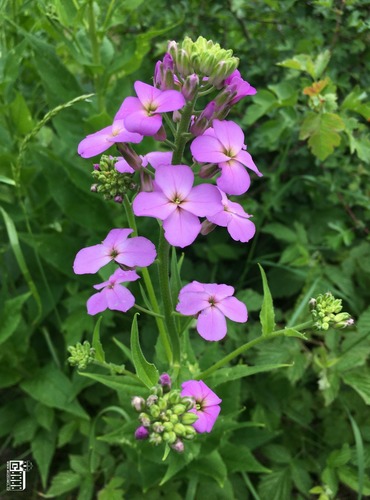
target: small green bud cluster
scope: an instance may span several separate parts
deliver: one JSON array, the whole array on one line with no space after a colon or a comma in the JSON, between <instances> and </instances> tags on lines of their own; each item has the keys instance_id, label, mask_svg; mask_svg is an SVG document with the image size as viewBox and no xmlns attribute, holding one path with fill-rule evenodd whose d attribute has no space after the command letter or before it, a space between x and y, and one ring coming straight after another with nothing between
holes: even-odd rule
<instances>
[{"instance_id":1,"label":"small green bud cluster","mask_svg":"<svg viewBox=\"0 0 370 500\"><path fill-rule=\"evenodd\" d=\"M342 312L342 299L336 299L329 291L327 293L318 295L316 299L312 298L309 303L313 320L315 321L314 326L319 330L327 330L331 327L338 328L344 328L355 323L348 312Z\"/></svg>"},{"instance_id":2,"label":"small green bud cluster","mask_svg":"<svg viewBox=\"0 0 370 500\"><path fill-rule=\"evenodd\" d=\"M167 443L174 450L178 452L184 452L184 440L191 440L196 436L196 431L192 425L198 418L198 416L188 411L193 408L195 403L193 399L188 397L181 397L179 390L169 390L167 393L165 387L158 385L152 388L151 393L146 400L143 398L136 396L132 398L132 406L139 414L139 420L141 425L135 435L137 439L148 439L150 443L157 446L162 443Z\"/></svg>"},{"instance_id":3,"label":"small green bud cluster","mask_svg":"<svg viewBox=\"0 0 370 500\"><path fill-rule=\"evenodd\" d=\"M102 155L101 159L99 164L94 165L94 170L91 172L95 182L91 187L91 191L101 193L104 195L104 199L109 200L113 200L118 203L122 203L123 197L128 190L135 190L137 186L133 180L131 174L123 174L117 171L114 166L118 159L107 155Z\"/></svg>"},{"instance_id":4,"label":"small green bud cluster","mask_svg":"<svg viewBox=\"0 0 370 500\"><path fill-rule=\"evenodd\" d=\"M72 366L76 366L80 369L84 369L94 360L95 356L95 349L93 349L88 341L84 341L84 344L78 343L74 346L69 346L68 350L71 355L68 359L69 364Z\"/></svg>"},{"instance_id":5,"label":"small green bud cluster","mask_svg":"<svg viewBox=\"0 0 370 500\"><path fill-rule=\"evenodd\" d=\"M195 73L201 77L207 77L209 83L218 88L226 78L232 74L237 68L239 63L239 59L233 56L232 50L224 50L219 44L200 36L195 42L188 37L185 37L184 41L180 44L174 41L169 43L168 50L173 59L177 73L183 78Z\"/></svg>"}]
</instances>

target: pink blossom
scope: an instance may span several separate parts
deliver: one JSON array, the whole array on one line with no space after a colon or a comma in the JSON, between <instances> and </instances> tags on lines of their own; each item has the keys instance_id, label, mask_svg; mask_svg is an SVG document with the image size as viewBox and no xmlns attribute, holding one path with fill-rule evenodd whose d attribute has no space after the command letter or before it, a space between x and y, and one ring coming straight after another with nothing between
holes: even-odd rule
<instances>
[{"instance_id":1,"label":"pink blossom","mask_svg":"<svg viewBox=\"0 0 370 500\"><path fill-rule=\"evenodd\" d=\"M243 323L247 321L248 317L247 309L244 303L234 297L234 288L224 284L202 284L197 281L193 281L181 289L179 295L179 302L176 308L177 311L186 316L197 315L197 331L205 340L212 341L217 341L223 338L227 332L227 328L225 316L231 320L236 322Z\"/></svg>"},{"instance_id":2,"label":"pink blossom","mask_svg":"<svg viewBox=\"0 0 370 500\"><path fill-rule=\"evenodd\" d=\"M258 91L247 82L248 81L243 80L239 71L235 70L229 77L225 79L225 88L230 91L237 93L231 100L228 104L233 105L244 97L248 95L255 95Z\"/></svg>"},{"instance_id":3,"label":"pink blossom","mask_svg":"<svg viewBox=\"0 0 370 500\"><path fill-rule=\"evenodd\" d=\"M112 229L102 243L92 246L84 248L77 253L73 267L75 274L91 274L96 273L99 269L113 260L119 264L126 266L130 268L137 266L144 267L149 266L155 260L156 254L155 246L147 238L141 237L135 237L128 239L128 236L134 231L131 229Z\"/></svg>"},{"instance_id":4,"label":"pink blossom","mask_svg":"<svg viewBox=\"0 0 370 500\"><path fill-rule=\"evenodd\" d=\"M125 282L134 281L140 278L138 274L134 271L124 271L118 268L110 277L107 281L93 286L94 288L101 291L91 296L87 302L87 306L88 314L93 315L97 314L107 309L125 312L134 306L135 299L132 293L120 284Z\"/></svg>"},{"instance_id":5,"label":"pink blossom","mask_svg":"<svg viewBox=\"0 0 370 500\"><path fill-rule=\"evenodd\" d=\"M192 424L195 429L198 433L211 432L212 429L219 414L221 409L219 405L222 401L203 381L190 380L183 383L182 386L181 397L192 397L195 401L195 407L188 411L195 414L198 416L198 420Z\"/></svg>"},{"instance_id":6,"label":"pink blossom","mask_svg":"<svg viewBox=\"0 0 370 500\"><path fill-rule=\"evenodd\" d=\"M163 221L166 239L171 245L183 247L190 245L200 232L201 224L198 217L205 217L220 211L221 201L221 195L215 186L205 184L193 187L194 175L190 167L182 165L157 166L155 178L156 191L149 193L139 193L132 204L135 215L155 217Z\"/></svg>"},{"instance_id":7,"label":"pink blossom","mask_svg":"<svg viewBox=\"0 0 370 500\"><path fill-rule=\"evenodd\" d=\"M235 123L231 121L227 121L213 120L213 128L207 129L203 135L195 138L191 145L191 151L195 159L199 162L212 163L217 164L221 171L221 175L217 180L217 184L220 189L226 193L230 194L239 195L244 193L249 189L250 183L250 178L248 173L245 168L246 167L255 172L258 176L262 176L249 153L245 150L244 139L244 134L241 128Z\"/></svg>"},{"instance_id":8,"label":"pink blossom","mask_svg":"<svg viewBox=\"0 0 370 500\"><path fill-rule=\"evenodd\" d=\"M239 204L228 200L226 194L221 191L223 209L219 212L211 216L207 216L209 221L219 226L226 227L230 235L235 241L239 241L245 243L249 241L254 235L256 230L253 222L249 220L251 216L244 211L243 207Z\"/></svg>"},{"instance_id":9,"label":"pink blossom","mask_svg":"<svg viewBox=\"0 0 370 500\"><path fill-rule=\"evenodd\" d=\"M154 151L142 156L142 166L145 167L149 164L155 169L159 166L164 165L170 165L172 161L173 153L172 151L166 152Z\"/></svg>"},{"instance_id":10,"label":"pink blossom","mask_svg":"<svg viewBox=\"0 0 370 500\"><path fill-rule=\"evenodd\" d=\"M100 154L110 148L113 144L121 142L127 142L138 143L142 141L143 137L142 135L128 131L125 127L123 119L119 117L117 113L111 126L106 127L96 133L89 135L79 143L78 150L79 155L84 158L89 158Z\"/></svg>"},{"instance_id":11,"label":"pink blossom","mask_svg":"<svg viewBox=\"0 0 370 500\"><path fill-rule=\"evenodd\" d=\"M124 100L118 113L118 116L123 119L126 127L130 132L138 133L147 136L153 136L159 131L162 125L162 118L161 113L168 112L180 109L185 105L185 100L182 94L175 90L167 90L163 91L140 81L136 81L134 87L138 97L128 97Z\"/></svg>"},{"instance_id":12,"label":"pink blossom","mask_svg":"<svg viewBox=\"0 0 370 500\"><path fill-rule=\"evenodd\" d=\"M122 157L117 157L117 160L115 164L114 163L114 168L120 173L131 173L131 174L135 172L134 168L132 168L128 162Z\"/></svg>"}]
</instances>

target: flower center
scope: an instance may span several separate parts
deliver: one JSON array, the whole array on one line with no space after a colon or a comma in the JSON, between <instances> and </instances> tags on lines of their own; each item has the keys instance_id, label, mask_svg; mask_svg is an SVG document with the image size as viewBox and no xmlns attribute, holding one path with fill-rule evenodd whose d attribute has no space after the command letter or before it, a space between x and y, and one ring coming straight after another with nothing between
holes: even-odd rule
<instances>
[{"instance_id":1,"label":"flower center","mask_svg":"<svg viewBox=\"0 0 370 500\"><path fill-rule=\"evenodd\" d=\"M211 306L215 306L216 305L216 301L215 297L211 296L210 298L209 296L208 302L209 302Z\"/></svg>"},{"instance_id":2,"label":"flower center","mask_svg":"<svg viewBox=\"0 0 370 500\"><path fill-rule=\"evenodd\" d=\"M156 105L152 102L150 103L148 103L145 107L146 113L147 111L148 116L152 116L156 111L157 109L157 105Z\"/></svg>"},{"instance_id":3,"label":"flower center","mask_svg":"<svg viewBox=\"0 0 370 500\"><path fill-rule=\"evenodd\" d=\"M230 158L232 158L237 154L232 150L234 149L224 149L223 153Z\"/></svg>"},{"instance_id":4,"label":"flower center","mask_svg":"<svg viewBox=\"0 0 370 500\"><path fill-rule=\"evenodd\" d=\"M110 255L113 259L119 255L119 252L115 249L113 248L110 253Z\"/></svg>"},{"instance_id":5,"label":"flower center","mask_svg":"<svg viewBox=\"0 0 370 500\"><path fill-rule=\"evenodd\" d=\"M178 194L175 194L172 200L172 202L178 205L180 205L181 204L183 200L181 198Z\"/></svg>"}]
</instances>

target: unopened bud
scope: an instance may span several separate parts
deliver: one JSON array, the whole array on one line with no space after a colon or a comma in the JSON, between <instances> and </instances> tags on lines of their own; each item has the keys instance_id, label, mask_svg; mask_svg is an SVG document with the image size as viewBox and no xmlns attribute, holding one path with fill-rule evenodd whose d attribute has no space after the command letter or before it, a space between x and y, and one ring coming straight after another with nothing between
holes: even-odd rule
<instances>
[{"instance_id":1,"label":"unopened bud","mask_svg":"<svg viewBox=\"0 0 370 500\"><path fill-rule=\"evenodd\" d=\"M176 404L173 408L173 410L174 414L179 415L183 414L186 410L186 406L182 404Z\"/></svg>"},{"instance_id":2,"label":"unopened bud","mask_svg":"<svg viewBox=\"0 0 370 500\"><path fill-rule=\"evenodd\" d=\"M190 425L194 423L198 420L198 416L194 413L190 412L186 412L182 417L181 419L182 423L186 425Z\"/></svg>"},{"instance_id":3,"label":"unopened bud","mask_svg":"<svg viewBox=\"0 0 370 500\"><path fill-rule=\"evenodd\" d=\"M138 412L142 412L144 410L145 406L145 401L142 397L136 396L134 396L131 400L132 407Z\"/></svg>"},{"instance_id":4,"label":"unopened bud","mask_svg":"<svg viewBox=\"0 0 370 500\"><path fill-rule=\"evenodd\" d=\"M186 100L188 100L188 101L193 99L198 89L199 85L199 77L198 75L194 73L194 74L188 76L185 81L181 91Z\"/></svg>"},{"instance_id":5,"label":"unopened bud","mask_svg":"<svg viewBox=\"0 0 370 500\"><path fill-rule=\"evenodd\" d=\"M171 445L171 448L175 451L179 453L181 453L183 452L185 447L184 448L184 443L180 440L178 439L176 442Z\"/></svg>"},{"instance_id":6,"label":"unopened bud","mask_svg":"<svg viewBox=\"0 0 370 500\"><path fill-rule=\"evenodd\" d=\"M143 440L147 439L149 435L149 431L143 426L141 426L137 428L135 432L135 438L138 440Z\"/></svg>"},{"instance_id":7,"label":"unopened bud","mask_svg":"<svg viewBox=\"0 0 370 500\"><path fill-rule=\"evenodd\" d=\"M150 407L149 411L152 417L157 418L159 417L160 413L160 408L156 405L154 404Z\"/></svg>"},{"instance_id":8,"label":"unopened bud","mask_svg":"<svg viewBox=\"0 0 370 500\"><path fill-rule=\"evenodd\" d=\"M204 220L201 225L201 229L200 234L204 235L204 236L210 233L216 228L216 224L213 223L207 220Z\"/></svg>"},{"instance_id":9,"label":"unopened bud","mask_svg":"<svg viewBox=\"0 0 370 500\"><path fill-rule=\"evenodd\" d=\"M158 396L153 394L149 396L146 401L147 406L150 407L155 404L156 404L158 400Z\"/></svg>"},{"instance_id":10,"label":"unopened bud","mask_svg":"<svg viewBox=\"0 0 370 500\"><path fill-rule=\"evenodd\" d=\"M176 441L177 437L175 433L176 432L171 431L169 432L164 432L162 436L163 436L163 441L167 442L168 444L172 444Z\"/></svg>"}]
</instances>

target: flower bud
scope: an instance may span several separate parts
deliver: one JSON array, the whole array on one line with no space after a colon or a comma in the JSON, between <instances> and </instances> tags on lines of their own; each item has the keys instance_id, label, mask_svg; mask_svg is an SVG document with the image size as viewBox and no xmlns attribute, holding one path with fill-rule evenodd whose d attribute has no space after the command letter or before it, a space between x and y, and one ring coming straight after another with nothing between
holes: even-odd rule
<instances>
[{"instance_id":1,"label":"flower bud","mask_svg":"<svg viewBox=\"0 0 370 500\"><path fill-rule=\"evenodd\" d=\"M213 177L220 171L219 167L215 164L214 164L209 163L202 165L198 175L202 178L205 179L209 179Z\"/></svg>"},{"instance_id":2,"label":"flower bud","mask_svg":"<svg viewBox=\"0 0 370 500\"><path fill-rule=\"evenodd\" d=\"M145 401L142 397L136 396L134 396L131 400L131 404L134 409L138 412L142 412L145 408Z\"/></svg>"},{"instance_id":3,"label":"flower bud","mask_svg":"<svg viewBox=\"0 0 370 500\"><path fill-rule=\"evenodd\" d=\"M149 437L149 442L157 446L162 443L162 439L161 435L158 434L154 432L152 432Z\"/></svg>"},{"instance_id":4,"label":"flower bud","mask_svg":"<svg viewBox=\"0 0 370 500\"><path fill-rule=\"evenodd\" d=\"M177 437L175 433L176 432L171 431L169 432L164 432L162 438L163 436L163 441L167 442L168 444L172 444L176 441Z\"/></svg>"},{"instance_id":5,"label":"flower bud","mask_svg":"<svg viewBox=\"0 0 370 500\"><path fill-rule=\"evenodd\" d=\"M177 439L171 446L172 447L170 448L179 453L181 453L183 452L185 447L184 448L184 444L181 440Z\"/></svg>"},{"instance_id":6,"label":"flower bud","mask_svg":"<svg viewBox=\"0 0 370 500\"><path fill-rule=\"evenodd\" d=\"M149 435L149 431L143 426L141 426L137 428L135 432L135 439L139 440L143 440L147 439Z\"/></svg>"},{"instance_id":7,"label":"flower bud","mask_svg":"<svg viewBox=\"0 0 370 500\"><path fill-rule=\"evenodd\" d=\"M182 415L181 422L186 425L190 425L197 421L198 420L198 416L194 413L190 412L186 412L183 416Z\"/></svg>"},{"instance_id":8,"label":"flower bud","mask_svg":"<svg viewBox=\"0 0 370 500\"><path fill-rule=\"evenodd\" d=\"M190 425L186 427L186 433L185 437L187 440L191 440L192 439L196 436L197 433L193 426L192 428Z\"/></svg>"},{"instance_id":9,"label":"flower bud","mask_svg":"<svg viewBox=\"0 0 370 500\"><path fill-rule=\"evenodd\" d=\"M178 423L174 425L174 429L173 429L177 436L181 436L182 437L186 435L186 428L183 424L179 423Z\"/></svg>"},{"instance_id":10,"label":"flower bud","mask_svg":"<svg viewBox=\"0 0 370 500\"><path fill-rule=\"evenodd\" d=\"M158 396L153 394L147 398L146 403L147 406L150 407L158 402Z\"/></svg>"},{"instance_id":11,"label":"flower bud","mask_svg":"<svg viewBox=\"0 0 370 500\"><path fill-rule=\"evenodd\" d=\"M181 91L186 100L192 100L194 97L198 89L199 85L199 77L197 74L193 73L193 74L188 76L185 81Z\"/></svg>"},{"instance_id":12,"label":"flower bud","mask_svg":"<svg viewBox=\"0 0 370 500\"><path fill-rule=\"evenodd\" d=\"M90 191L93 192L98 192L98 184L92 184L90 188Z\"/></svg>"},{"instance_id":13,"label":"flower bud","mask_svg":"<svg viewBox=\"0 0 370 500\"><path fill-rule=\"evenodd\" d=\"M154 432L159 434L163 432L165 430L164 425L159 422L154 422L152 426Z\"/></svg>"},{"instance_id":14,"label":"flower bud","mask_svg":"<svg viewBox=\"0 0 370 500\"><path fill-rule=\"evenodd\" d=\"M182 404L176 404L173 408L173 413L177 415L179 415L183 414L186 410L186 406Z\"/></svg>"},{"instance_id":15,"label":"flower bud","mask_svg":"<svg viewBox=\"0 0 370 500\"><path fill-rule=\"evenodd\" d=\"M122 204L123 200L123 197L120 195L116 195L114 198L114 202L121 204Z\"/></svg>"},{"instance_id":16,"label":"flower bud","mask_svg":"<svg viewBox=\"0 0 370 500\"><path fill-rule=\"evenodd\" d=\"M160 385L163 387L164 392L168 392L171 388L172 382L170 376L166 373L164 373L160 375L159 380Z\"/></svg>"},{"instance_id":17,"label":"flower bud","mask_svg":"<svg viewBox=\"0 0 370 500\"><path fill-rule=\"evenodd\" d=\"M173 414L170 415L169 419L172 424L176 424L179 420L179 419L178 415L177 415L173 413Z\"/></svg>"},{"instance_id":18,"label":"flower bud","mask_svg":"<svg viewBox=\"0 0 370 500\"><path fill-rule=\"evenodd\" d=\"M160 408L156 405L154 404L150 407L149 411L152 417L157 418L159 417L160 413Z\"/></svg>"},{"instance_id":19,"label":"flower bud","mask_svg":"<svg viewBox=\"0 0 370 500\"><path fill-rule=\"evenodd\" d=\"M175 425L170 422L164 422L163 425L165 431L168 432L173 431L174 426Z\"/></svg>"},{"instance_id":20,"label":"flower bud","mask_svg":"<svg viewBox=\"0 0 370 500\"><path fill-rule=\"evenodd\" d=\"M216 228L216 224L213 223L207 220L204 220L201 225L201 227L200 234L204 235L204 236L210 233Z\"/></svg>"},{"instance_id":21,"label":"flower bud","mask_svg":"<svg viewBox=\"0 0 370 500\"><path fill-rule=\"evenodd\" d=\"M139 416L139 420L144 427L149 427L151 423L151 421L149 415L143 412Z\"/></svg>"}]
</instances>

